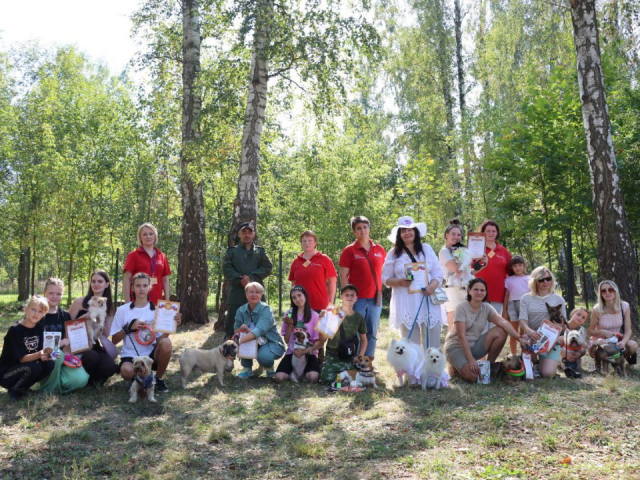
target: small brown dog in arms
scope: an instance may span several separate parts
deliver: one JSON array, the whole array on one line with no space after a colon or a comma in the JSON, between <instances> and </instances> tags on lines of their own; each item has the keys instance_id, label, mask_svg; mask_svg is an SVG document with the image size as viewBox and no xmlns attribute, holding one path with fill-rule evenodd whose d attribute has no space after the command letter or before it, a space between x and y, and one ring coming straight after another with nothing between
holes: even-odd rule
<instances>
[{"instance_id":1,"label":"small brown dog in arms","mask_svg":"<svg viewBox=\"0 0 640 480\"><path fill-rule=\"evenodd\" d=\"M229 372L233 370L235 360L237 353L237 344L232 340L228 340L219 346L211 350L197 349L186 349L179 358L180 367L182 378L182 385L185 389L187 384L187 379L193 370L197 370L208 373L216 373L220 386L224 386L223 377L225 371Z\"/></svg>"},{"instance_id":2,"label":"small brown dog in arms","mask_svg":"<svg viewBox=\"0 0 640 480\"><path fill-rule=\"evenodd\" d=\"M134 358L133 363L133 368L134 378L129 390L129 403L136 403L139 396L145 396L151 403L156 403L155 395L155 387L156 381L152 371L153 361L149 356L139 356Z\"/></svg>"},{"instance_id":3,"label":"small brown dog in arms","mask_svg":"<svg viewBox=\"0 0 640 480\"><path fill-rule=\"evenodd\" d=\"M356 356L354 359L354 363L357 369L358 370L345 370L340 373L341 381L346 384L348 382L354 381L364 387L369 386L373 386L374 388L378 388L374 370L372 357L364 355L362 356Z\"/></svg>"}]
</instances>

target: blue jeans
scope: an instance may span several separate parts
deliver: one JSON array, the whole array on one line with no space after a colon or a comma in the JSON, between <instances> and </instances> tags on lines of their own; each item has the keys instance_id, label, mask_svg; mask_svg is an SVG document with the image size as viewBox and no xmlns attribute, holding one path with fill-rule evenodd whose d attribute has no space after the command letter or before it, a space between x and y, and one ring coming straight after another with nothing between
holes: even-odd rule
<instances>
[{"instance_id":1,"label":"blue jeans","mask_svg":"<svg viewBox=\"0 0 640 480\"><path fill-rule=\"evenodd\" d=\"M367 329L367 347L365 353L368 356L375 356L375 352L377 339L377 333L380 321L382 306L376 306L376 298L359 298L355 303L353 308L364 317Z\"/></svg>"}]
</instances>

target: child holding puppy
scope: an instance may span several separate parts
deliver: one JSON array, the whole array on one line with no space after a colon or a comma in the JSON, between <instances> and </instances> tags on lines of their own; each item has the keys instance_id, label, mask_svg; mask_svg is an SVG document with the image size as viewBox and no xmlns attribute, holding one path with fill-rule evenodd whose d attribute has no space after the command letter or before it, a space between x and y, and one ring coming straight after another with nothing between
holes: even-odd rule
<instances>
[{"instance_id":1,"label":"child holding puppy","mask_svg":"<svg viewBox=\"0 0 640 480\"><path fill-rule=\"evenodd\" d=\"M339 332L331 339L327 340L325 362L322 369L321 380L324 383L330 383L335 381L337 374L342 371L356 369L352 362L353 357L364 355L367 347L367 329L364 317L353 308L358 296L358 291L356 287L350 284L346 284L341 290L340 296L342 304L340 308L346 315L342 323L344 331L344 336ZM348 357L340 354L340 343L354 337L357 339L356 344L358 345L357 352L354 352L352 356Z\"/></svg>"},{"instance_id":2,"label":"child holding puppy","mask_svg":"<svg viewBox=\"0 0 640 480\"><path fill-rule=\"evenodd\" d=\"M564 372L567 377L580 378L582 377L580 370L582 370L581 359L586 353L586 345L573 345L570 340L568 345L566 341L571 335L566 333L560 340L562 361L565 367ZM567 332L572 331L579 330L589 317L589 311L584 307L576 307L570 314L570 319L567 326Z\"/></svg>"},{"instance_id":3,"label":"child holding puppy","mask_svg":"<svg viewBox=\"0 0 640 480\"><path fill-rule=\"evenodd\" d=\"M54 363L50 356L51 352L43 350L43 325L39 323L49 309L48 300L38 295L33 295L25 306L25 317L21 321L11 325L4 339L2 352L0 356L0 385L8 390L11 401L16 401L25 396L33 385L47 377L53 371Z\"/></svg>"},{"instance_id":4,"label":"child holding puppy","mask_svg":"<svg viewBox=\"0 0 640 480\"><path fill-rule=\"evenodd\" d=\"M281 333L288 348L276 371L275 382L279 383L288 380L293 370L292 360L294 356L299 357L306 356L306 366L304 370L305 377L311 384L319 381L321 368L318 362L318 349L322 347L327 337L314 329L320 317L315 311L311 310L308 295L304 287L297 285L290 290L291 309L283 318ZM312 345L304 349L294 349L295 337L292 333L295 328L304 328Z\"/></svg>"}]
</instances>

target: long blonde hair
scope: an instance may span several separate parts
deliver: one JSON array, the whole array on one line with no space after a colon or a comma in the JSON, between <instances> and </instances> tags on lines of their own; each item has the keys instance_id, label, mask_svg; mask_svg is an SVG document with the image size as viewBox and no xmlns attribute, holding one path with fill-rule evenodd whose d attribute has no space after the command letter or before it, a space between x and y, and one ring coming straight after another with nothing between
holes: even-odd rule
<instances>
[{"instance_id":1,"label":"long blonde hair","mask_svg":"<svg viewBox=\"0 0 640 480\"><path fill-rule=\"evenodd\" d=\"M615 292L615 298L613 304L614 313L621 312L622 308L622 301L620 295L619 289L617 285L614 281L610 280L602 280L598 285L595 293L598 299L598 303L594 306L594 310L600 315L605 313L606 303L601 293L601 289L603 285L609 285Z\"/></svg>"}]
</instances>

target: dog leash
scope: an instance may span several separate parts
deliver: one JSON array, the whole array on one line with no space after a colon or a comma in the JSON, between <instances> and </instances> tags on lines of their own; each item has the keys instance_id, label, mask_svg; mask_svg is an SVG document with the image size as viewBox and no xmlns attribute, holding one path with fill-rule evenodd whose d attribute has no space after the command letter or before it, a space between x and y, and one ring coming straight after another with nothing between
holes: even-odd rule
<instances>
[{"instance_id":1,"label":"dog leash","mask_svg":"<svg viewBox=\"0 0 640 480\"><path fill-rule=\"evenodd\" d=\"M426 326L426 351L430 346L430 337L429 320L430 310L429 303L428 299L426 303L427 307L427 313L428 311ZM423 294L420 304L412 325L411 329L407 338L409 340L411 337L414 329L417 322L422 305L427 297L427 296Z\"/></svg>"},{"instance_id":2,"label":"dog leash","mask_svg":"<svg viewBox=\"0 0 640 480\"><path fill-rule=\"evenodd\" d=\"M409 334L407 338L409 340L411 337L418 318L422 305L426 297L423 293L422 298L418 310L415 317L411 328Z\"/></svg>"}]
</instances>

